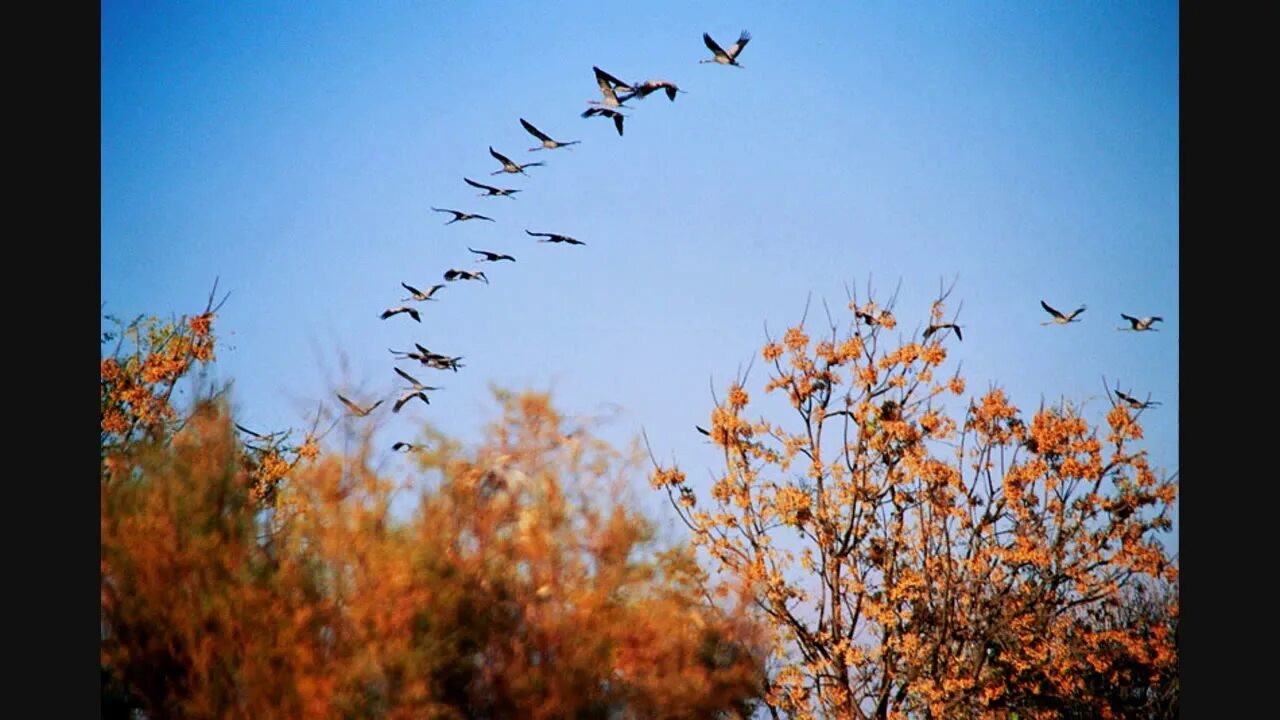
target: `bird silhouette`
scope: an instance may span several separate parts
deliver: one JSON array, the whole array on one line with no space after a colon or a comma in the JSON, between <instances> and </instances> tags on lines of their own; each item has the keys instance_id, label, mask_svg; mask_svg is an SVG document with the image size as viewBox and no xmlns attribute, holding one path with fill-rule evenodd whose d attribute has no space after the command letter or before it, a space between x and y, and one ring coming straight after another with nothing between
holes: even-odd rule
<instances>
[{"instance_id":1,"label":"bird silhouette","mask_svg":"<svg viewBox=\"0 0 1280 720\"><path fill-rule=\"evenodd\" d=\"M937 324L932 324L927 327L923 334L923 338L927 339L936 332L942 329L949 328L954 331L958 339L962 341L963 339L961 331L961 327L953 323L941 323Z\"/></svg>"},{"instance_id":2,"label":"bird silhouette","mask_svg":"<svg viewBox=\"0 0 1280 720\"><path fill-rule=\"evenodd\" d=\"M1056 324L1066 324L1072 322L1080 322L1075 318L1086 310L1086 306L1082 305L1078 308L1069 314L1065 314L1049 306L1046 302L1042 300L1041 304L1044 309L1053 316L1052 320L1040 323L1043 325Z\"/></svg>"},{"instance_id":3,"label":"bird silhouette","mask_svg":"<svg viewBox=\"0 0 1280 720\"><path fill-rule=\"evenodd\" d=\"M701 60L699 64L711 62L739 67L743 67L737 62L737 58L749 42L751 38L748 32L743 30L735 43L726 50L722 49L707 33L703 34L704 43L707 47L714 54L713 58Z\"/></svg>"},{"instance_id":4,"label":"bird silhouette","mask_svg":"<svg viewBox=\"0 0 1280 720\"><path fill-rule=\"evenodd\" d=\"M432 207L433 211L445 213L450 213L454 215L454 219L446 222L445 225L451 224L455 222L478 219L481 220L494 221L492 218L477 214L469 213L448 209L443 209Z\"/></svg>"},{"instance_id":5,"label":"bird silhouette","mask_svg":"<svg viewBox=\"0 0 1280 720\"><path fill-rule=\"evenodd\" d=\"M528 175L524 171L525 167L542 166L546 163L540 162L534 162L522 164L515 163L505 156L497 152L490 146L489 153L503 165L502 169L491 173L491 175L496 175L504 172L513 174L518 173Z\"/></svg>"},{"instance_id":6,"label":"bird silhouette","mask_svg":"<svg viewBox=\"0 0 1280 720\"><path fill-rule=\"evenodd\" d=\"M499 188L474 181L468 178L464 177L464 181L468 184L479 189L485 190L486 192L477 194L482 197L489 196L499 197L504 196L514 199L514 194L521 191L518 189L507 189Z\"/></svg>"},{"instance_id":7,"label":"bird silhouette","mask_svg":"<svg viewBox=\"0 0 1280 720\"><path fill-rule=\"evenodd\" d=\"M420 323L421 321L419 311L413 308L406 306L401 306L394 308L390 308L384 311L380 314L380 318L385 320L397 314L403 313L407 313L416 321Z\"/></svg>"},{"instance_id":8,"label":"bird silhouette","mask_svg":"<svg viewBox=\"0 0 1280 720\"><path fill-rule=\"evenodd\" d=\"M604 117L612 119L619 136L622 136L624 132L624 120L626 116L616 111L605 108L590 108L582 113L581 117L586 118L598 115Z\"/></svg>"},{"instance_id":9,"label":"bird silhouette","mask_svg":"<svg viewBox=\"0 0 1280 720\"><path fill-rule=\"evenodd\" d=\"M578 144L582 141L571 141L561 142L553 139L541 131L524 119L520 117L520 122L526 131L540 140L542 144L540 147L530 148L530 151L549 150Z\"/></svg>"},{"instance_id":10,"label":"bird silhouette","mask_svg":"<svg viewBox=\"0 0 1280 720\"><path fill-rule=\"evenodd\" d=\"M365 417L382 404L383 400L379 400L375 402L370 406L366 408L362 407L340 394L337 394L338 399L351 410L352 414L358 417Z\"/></svg>"},{"instance_id":11,"label":"bird silhouette","mask_svg":"<svg viewBox=\"0 0 1280 720\"><path fill-rule=\"evenodd\" d=\"M1117 329L1121 330L1144 331L1159 331L1152 325L1156 322L1162 322L1164 318L1157 316L1150 316L1142 318L1138 318L1121 313L1121 317L1130 323L1132 326L1127 328L1123 327Z\"/></svg>"},{"instance_id":12,"label":"bird silhouette","mask_svg":"<svg viewBox=\"0 0 1280 720\"><path fill-rule=\"evenodd\" d=\"M576 245L585 245L585 242L561 234L549 233L533 232L526 229L526 233L531 236L545 238L538 241L539 242L566 243Z\"/></svg>"},{"instance_id":13,"label":"bird silhouette","mask_svg":"<svg viewBox=\"0 0 1280 720\"><path fill-rule=\"evenodd\" d=\"M670 101L674 102L677 94L687 92L678 88L677 84L664 80L649 80L635 86L635 95L641 99L660 89L664 90Z\"/></svg>"},{"instance_id":14,"label":"bird silhouette","mask_svg":"<svg viewBox=\"0 0 1280 720\"><path fill-rule=\"evenodd\" d=\"M476 250L468 247L468 251L485 256L479 261L482 262L486 261L495 262L502 260L507 260L515 262L515 258L508 254L502 254L494 252L482 250Z\"/></svg>"},{"instance_id":15,"label":"bird silhouette","mask_svg":"<svg viewBox=\"0 0 1280 720\"><path fill-rule=\"evenodd\" d=\"M463 270L454 268L447 270L444 274L444 279L450 282L458 280L481 280L486 284L490 284L483 271L479 271Z\"/></svg>"},{"instance_id":16,"label":"bird silhouette","mask_svg":"<svg viewBox=\"0 0 1280 720\"><path fill-rule=\"evenodd\" d=\"M401 299L402 302L413 301L433 301L437 299L432 296L446 286L442 284L437 284L432 286L425 293L403 282L400 284L411 293L410 297Z\"/></svg>"}]
</instances>

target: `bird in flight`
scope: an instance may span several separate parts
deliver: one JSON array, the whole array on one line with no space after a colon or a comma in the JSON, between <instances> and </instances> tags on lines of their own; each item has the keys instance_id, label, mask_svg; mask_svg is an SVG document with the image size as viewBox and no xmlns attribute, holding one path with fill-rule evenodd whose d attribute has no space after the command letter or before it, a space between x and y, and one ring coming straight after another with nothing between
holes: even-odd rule
<instances>
[{"instance_id":1,"label":"bird in flight","mask_svg":"<svg viewBox=\"0 0 1280 720\"><path fill-rule=\"evenodd\" d=\"M338 399L351 410L352 414L358 417L364 417L368 415L380 405L384 402L380 399L367 408L362 407L340 394L337 394Z\"/></svg>"},{"instance_id":2,"label":"bird in flight","mask_svg":"<svg viewBox=\"0 0 1280 720\"><path fill-rule=\"evenodd\" d=\"M402 298L401 302L414 301L435 301L434 294L446 286L442 284L437 284L432 286L425 293L403 282L400 284L411 293L411 297L407 298Z\"/></svg>"},{"instance_id":3,"label":"bird in flight","mask_svg":"<svg viewBox=\"0 0 1280 720\"><path fill-rule=\"evenodd\" d=\"M540 162L534 162L522 164L515 163L505 156L497 152L490 146L489 153L503 165L502 169L491 173L491 175L496 175L503 172L526 174L524 168L543 165L546 163Z\"/></svg>"},{"instance_id":4,"label":"bird in flight","mask_svg":"<svg viewBox=\"0 0 1280 720\"><path fill-rule=\"evenodd\" d=\"M502 260L508 260L514 262L515 258L508 254L502 254L494 252L482 250L476 250L468 247L468 250L474 253L485 256L480 261L496 262Z\"/></svg>"},{"instance_id":5,"label":"bird in flight","mask_svg":"<svg viewBox=\"0 0 1280 720\"><path fill-rule=\"evenodd\" d=\"M1142 318L1138 318L1121 313L1121 317L1130 323L1131 327L1126 328L1122 327L1118 330L1147 331L1158 331L1158 329L1153 327L1154 322L1162 322L1164 318L1157 316L1150 316Z\"/></svg>"},{"instance_id":6,"label":"bird in flight","mask_svg":"<svg viewBox=\"0 0 1280 720\"><path fill-rule=\"evenodd\" d=\"M604 98L604 101L589 101L590 104L601 105L608 107L623 107L625 102L635 96L635 88L604 71L597 67L593 67L598 86ZM620 99L617 94L618 90L627 93Z\"/></svg>"},{"instance_id":7,"label":"bird in flight","mask_svg":"<svg viewBox=\"0 0 1280 720\"><path fill-rule=\"evenodd\" d=\"M397 452L401 451L408 452L415 450L416 446L410 443L398 441L392 445L392 450Z\"/></svg>"},{"instance_id":8,"label":"bird in flight","mask_svg":"<svg viewBox=\"0 0 1280 720\"><path fill-rule=\"evenodd\" d=\"M401 306L394 308L389 308L381 313L380 318L385 320L397 314L403 313L407 313L416 321L421 323L419 311L413 308L406 306Z\"/></svg>"},{"instance_id":9,"label":"bird in flight","mask_svg":"<svg viewBox=\"0 0 1280 720\"><path fill-rule=\"evenodd\" d=\"M497 197L506 196L514 199L514 194L521 191L518 189L507 189L499 188L476 182L468 178L464 177L464 181L468 184L479 189L485 190L486 192L477 194L480 196L492 196Z\"/></svg>"},{"instance_id":10,"label":"bird in flight","mask_svg":"<svg viewBox=\"0 0 1280 720\"><path fill-rule=\"evenodd\" d=\"M743 67L737 62L737 58L750 40L750 35L744 29L735 43L726 50L722 49L707 33L703 33L703 39L706 46L714 54L714 58L699 60L699 64L711 62L739 67Z\"/></svg>"},{"instance_id":11,"label":"bird in flight","mask_svg":"<svg viewBox=\"0 0 1280 720\"><path fill-rule=\"evenodd\" d=\"M482 280L485 284L489 283L483 271L477 271L454 269L449 269L444 274L444 280L451 282L457 280Z\"/></svg>"},{"instance_id":12,"label":"bird in flight","mask_svg":"<svg viewBox=\"0 0 1280 720\"><path fill-rule=\"evenodd\" d=\"M648 95L660 89L664 90L670 101L674 102L676 98L677 93L683 93L687 91L680 90L676 84L665 80L649 80L635 86L635 95L643 100Z\"/></svg>"},{"instance_id":13,"label":"bird in flight","mask_svg":"<svg viewBox=\"0 0 1280 720\"><path fill-rule=\"evenodd\" d=\"M531 151L550 150L565 147L580 143L582 141L571 141L561 142L553 139L522 118L520 118L520 122L526 131L541 141L541 146L528 149Z\"/></svg>"},{"instance_id":14,"label":"bird in flight","mask_svg":"<svg viewBox=\"0 0 1280 720\"><path fill-rule=\"evenodd\" d=\"M531 236L545 238L538 241L539 242L566 243L576 245L585 245L585 242L563 235L551 233L547 233L533 232L526 229L526 233Z\"/></svg>"},{"instance_id":15,"label":"bird in flight","mask_svg":"<svg viewBox=\"0 0 1280 720\"><path fill-rule=\"evenodd\" d=\"M455 222L477 219L481 220L494 221L492 218L477 214L467 213L455 210L447 209L443 209L432 207L433 211L453 214L455 218L446 222L445 225L451 224Z\"/></svg>"},{"instance_id":16,"label":"bird in flight","mask_svg":"<svg viewBox=\"0 0 1280 720\"><path fill-rule=\"evenodd\" d=\"M398 413L405 404L414 398L420 398L426 404L430 404L429 400L425 392L417 390L410 389L400 396L393 405L393 413Z\"/></svg>"},{"instance_id":17,"label":"bird in flight","mask_svg":"<svg viewBox=\"0 0 1280 720\"><path fill-rule=\"evenodd\" d=\"M961 327L953 323L941 323L939 324L932 324L927 327L923 334L923 338L927 339L932 335L939 330L947 328L953 329L958 339L962 341L963 339L961 331Z\"/></svg>"},{"instance_id":18,"label":"bird in flight","mask_svg":"<svg viewBox=\"0 0 1280 720\"><path fill-rule=\"evenodd\" d=\"M395 372L413 385L412 390L419 392L436 391L441 390L441 388L432 386L427 386L406 372L399 368L394 368ZM423 357L432 358L430 357L443 358L447 357L431 353L415 343L419 350L423 351ZM405 355L415 355L410 352Z\"/></svg>"},{"instance_id":19,"label":"bird in flight","mask_svg":"<svg viewBox=\"0 0 1280 720\"><path fill-rule=\"evenodd\" d=\"M1052 320L1046 321L1041 323L1042 325L1057 324L1066 324L1072 322L1080 322L1075 318L1086 310L1086 306L1082 305L1078 308L1069 314L1064 314L1048 305L1043 299L1040 303L1044 309L1053 316Z\"/></svg>"},{"instance_id":20,"label":"bird in flight","mask_svg":"<svg viewBox=\"0 0 1280 720\"><path fill-rule=\"evenodd\" d=\"M1160 405L1161 403L1157 401L1141 401L1134 397L1126 394L1116 389L1114 392L1117 398L1128 404L1131 408L1138 409L1144 409Z\"/></svg>"},{"instance_id":21,"label":"bird in flight","mask_svg":"<svg viewBox=\"0 0 1280 720\"><path fill-rule=\"evenodd\" d=\"M597 108L590 108L582 113L581 117L588 118L597 115L612 119L618 134L622 137L624 130L623 125L625 117L622 113L605 108Z\"/></svg>"}]
</instances>

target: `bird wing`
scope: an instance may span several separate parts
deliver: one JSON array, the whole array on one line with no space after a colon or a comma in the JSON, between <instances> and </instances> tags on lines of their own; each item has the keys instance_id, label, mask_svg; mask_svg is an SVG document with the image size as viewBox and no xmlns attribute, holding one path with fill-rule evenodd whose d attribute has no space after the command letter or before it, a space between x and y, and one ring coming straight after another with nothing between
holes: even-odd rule
<instances>
[{"instance_id":1,"label":"bird wing","mask_svg":"<svg viewBox=\"0 0 1280 720\"><path fill-rule=\"evenodd\" d=\"M460 272L451 268L444 273L444 279L447 281L451 281L457 278Z\"/></svg>"},{"instance_id":2,"label":"bird wing","mask_svg":"<svg viewBox=\"0 0 1280 720\"><path fill-rule=\"evenodd\" d=\"M353 402L347 398L340 394L337 394L338 399L345 405L354 412L358 414L362 413L363 411L360 407Z\"/></svg>"},{"instance_id":3,"label":"bird wing","mask_svg":"<svg viewBox=\"0 0 1280 720\"><path fill-rule=\"evenodd\" d=\"M472 219L478 219L492 221L497 222L493 218L481 215L475 214L477 215L471 215Z\"/></svg>"},{"instance_id":4,"label":"bird wing","mask_svg":"<svg viewBox=\"0 0 1280 720\"><path fill-rule=\"evenodd\" d=\"M750 35L746 30L742 31L738 40L726 52L731 59L735 59L742 51L746 46L750 40Z\"/></svg>"},{"instance_id":5,"label":"bird wing","mask_svg":"<svg viewBox=\"0 0 1280 720\"><path fill-rule=\"evenodd\" d=\"M1060 312L1048 305L1045 301L1041 300L1041 304L1044 309L1051 314L1056 317L1060 318L1064 317L1061 312Z\"/></svg>"},{"instance_id":6,"label":"bird wing","mask_svg":"<svg viewBox=\"0 0 1280 720\"><path fill-rule=\"evenodd\" d=\"M1140 321L1138 318L1121 313L1121 317L1132 324L1137 325Z\"/></svg>"},{"instance_id":7,"label":"bird wing","mask_svg":"<svg viewBox=\"0 0 1280 720\"><path fill-rule=\"evenodd\" d=\"M960 326L956 325L952 326L956 334L958 340L963 341L963 338Z\"/></svg>"},{"instance_id":8,"label":"bird wing","mask_svg":"<svg viewBox=\"0 0 1280 720\"><path fill-rule=\"evenodd\" d=\"M527 235L538 237L538 236L547 237L551 237L551 233L537 233L530 231L526 230Z\"/></svg>"},{"instance_id":9,"label":"bird wing","mask_svg":"<svg viewBox=\"0 0 1280 720\"><path fill-rule=\"evenodd\" d=\"M464 181L471 186L491 192L500 192L499 188L494 187L483 184L476 182L464 177Z\"/></svg>"},{"instance_id":10,"label":"bird wing","mask_svg":"<svg viewBox=\"0 0 1280 720\"><path fill-rule=\"evenodd\" d=\"M614 113L612 117L617 131L619 136L623 136L624 131L623 126L624 116L619 113Z\"/></svg>"},{"instance_id":11,"label":"bird wing","mask_svg":"<svg viewBox=\"0 0 1280 720\"><path fill-rule=\"evenodd\" d=\"M392 316L402 311L402 308L390 308L383 311L380 316L381 319L387 319Z\"/></svg>"},{"instance_id":12,"label":"bird wing","mask_svg":"<svg viewBox=\"0 0 1280 720\"><path fill-rule=\"evenodd\" d=\"M420 323L420 314L418 310L411 308L406 307L401 309L402 312L406 312L416 321Z\"/></svg>"},{"instance_id":13,"label":"bird wing","mask_svg":"<svg viewBox=\"0 0 1280 720\"><path fill-rule=\"evenodd\" d=\"M420 291L413 287L408 285L402 281L401 285L403 287L414 295L417 296L424 295Z\"/></svg>"},{"instance_id":14,"label":"bird wing","mask_svg":"<svg viewBox=\"0 0 1280 720\"><path fill-rule=\"evenodd\" d=\"M550 137L540 131L535 127L522 118L521 117L520 122L525 129L532 135L545 142L554 142Z\"/></svg>"},{"instance_id":15,"label":"bird wing","mask_svg":"<svg viewBox=\"0 0 1280 720\"><path fill-rule=\"evenodd\" d=\"M705 45L717 56L727 56L724 50L713 40L709 34L704 32L703 37Z\"/></svg>"},{"instance_id":16,"label":"bird wing","mask_svg":"<svg viewBox=\"0 0 1280 720\"><path fill-rule=\"evenodd\" d=\"M259 433L252 431L237 423L236 422L235 427L239 430L256 438L262 438L263 436Z\"/></svg>"},{"instance_id":17,"label":"bird wing","mask_svg":"<svg viewBox=\"0 0 1280 720\"><path fill-rule=\"evenodd\" d=\"M602 91L617 89L621 89L624 91L632 91L633 87L597 67L593 66L597 80L601 87Z\"/></svg>"},{"instance_id":18,"label":"bird wing","mask_svg":"<svg viewBox=\"0 0 1280 720\"><path fill-rule=\"evenodd\" d=\"M927 339L933 335L938 329L938 327L933 325L929 325L924 331L922 337L925 339Z\"/></svg>"},{"instance_id":19,"label":"bird wing","mask_svg":"<svg viewBox=\"0 0 1280 720\"><path fill-rule=\"evenodd\" d=\"M514 164L508 158L489 147L489 151L492 156L505 165L508 164Z\"/></svg>"},{"instance_id":20,"label":"bird wing","mask_svg":"<svg viewBox=\"0 0 1280 720\"><path fill-rule=\"evenodd\" d=\"M421 383L415 378L404 371L400 367L395 367L394 369L396 373L411 383L416 387L420 387Z\"/></svg>"}]
</instances>

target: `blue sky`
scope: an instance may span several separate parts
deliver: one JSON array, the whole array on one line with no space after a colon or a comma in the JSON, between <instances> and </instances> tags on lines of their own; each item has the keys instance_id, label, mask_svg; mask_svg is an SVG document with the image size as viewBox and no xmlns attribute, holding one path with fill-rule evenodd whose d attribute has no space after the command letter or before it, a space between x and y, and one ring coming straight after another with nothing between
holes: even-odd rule
<instances>
[{"instance_id":1,"label":"blue sky","mask_svg":"<svg viewBox=\"0 0 1280 720\"><path fill-rule=\"evenodd\" d=\"M1102 378L1165 404L1143 415L1153 464L1177 470L1178 358L1178 20L1176 3L595 3L104 2L102 8L102 285L108 313L196 312L216 277L233 294L221 314L218 376L232 379L245 425L271 429L294 426L339 384L364 401L402 386L387 349L423 345L466 358L459 374L405 368L444 391L384 422L379 440L413 439L420 418L470 439L493 414L487 384L554 390L559 405L572 413L621 408L605 436L623 443L645 427L657 453L701 479L718 459L692 427L709 422L711 377L720 391L762 345L764 324L777 333L799 318L808 295L843 314L846 284L887 294L900 284L899 331L918 329L941 280L954 280L966 340L949 348L975 393L997 383L1025 410L1062 398L1084 403L1091 420L1105 413ZM671 104L659 93L633 104L622 138L607 120L577 116L597 93L592 65L630 81L665 77L687 91ZM492 284L452 283L423 310L423 322L376 317L406 294L398 283L429 287L450 267L484 267ZM705 64L702 31L728 46L744 28L753 35L736 68ZM559 140L582 140L574 149L531 153L521 116ZM520 162L546 161L527 176L493 176L488 145ZM1061 309L1089 306L1078 325L1042 327L1041 298ZM1159 333L1119 333L1120 313L1164 316ZM478 198L462 177L523 190L514 198ZM432 205L488 214L498 221L450 224ZM572 234L586 247L536 244L524 229ZM518 262L475 265L467 246L512 253ZM765 379L758 360L748 390Z\"/></svg>"}]
</instances>

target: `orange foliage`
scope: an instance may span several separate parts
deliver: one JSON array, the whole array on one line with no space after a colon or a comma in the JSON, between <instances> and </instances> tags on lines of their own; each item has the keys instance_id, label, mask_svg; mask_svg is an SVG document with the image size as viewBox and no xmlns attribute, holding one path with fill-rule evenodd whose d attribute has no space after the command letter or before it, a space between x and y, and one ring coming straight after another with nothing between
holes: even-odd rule
<instances>
[{"instance_id":1,"label":"orange foliage","mask_svg":"<svg viewBox=\"0 0 1280 720\"><path fill-rule=\"evenodd\" d=\"M888 348L884 332L897 323L890 310L851 302L855 319L843 333L836 325L815 346L800 326L788 329L781 343L767 342L762 356L774 368L764 391L785 393L796 413L792 425L747 419L748 396L737 381L711 416L710 438L724 451L725 468L702 499L675 468L656 467L653 485L664 490L718 571L737 580L763 610L774 631L774 651L767 705L787 717L880 718L1058 717L1069 708L1080 716L1125 717L1142 698L1161 698L1167 715L1170 700L1158 689L1176 687L1176 591L1147 593L1146 606L1161 624L1125 615L1139 587L1169 588L1179 573L1153 534L1168 527L1177 484L1155 476L1143 451L1131 447L1143 434L1136 418L1121 404L1106 413L1106 440L1072 407L1043 408L1027 422L999 388L984 394L957 418L945 404L946 392L964 393L963 378L933 376L946 357L942 334ZM934 323L943 316L942 297L930 309Z\"/></svg>"},{"instance_id":2,"label":"orange foliage","mask_svg":"<svg viewBox=\"0 0 1280 720\"><path fill-rule=\"evenodd\" d=\"M603 718L705 718L724 712L747 717L763 678L759 632L743 614L717 610L701 597L707 579L687 550L657 547L649 524L621 501L621 485L632 462L559 414L544 395L499 393L504 413L474 450L437 436L419 456L424 478L418 505L409 519L395 519L389 509L398 485L371 470L367 448L352 458L327 453L296 469L268 513L254 499L250 471L217 404L205 405L168 444L127 455L114 481L104 484L102 512L103 663L154 717Z\"/></svg>"}]
</instances>

